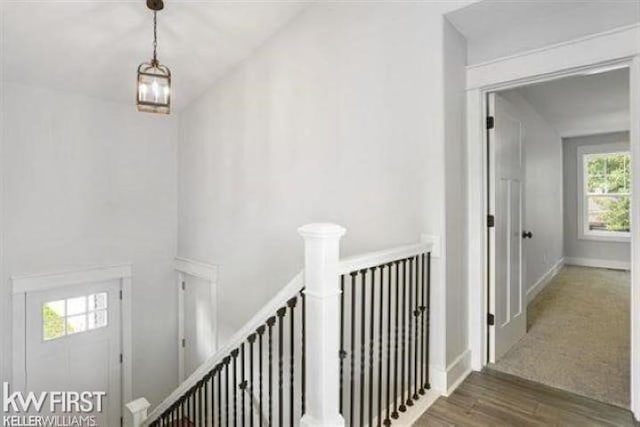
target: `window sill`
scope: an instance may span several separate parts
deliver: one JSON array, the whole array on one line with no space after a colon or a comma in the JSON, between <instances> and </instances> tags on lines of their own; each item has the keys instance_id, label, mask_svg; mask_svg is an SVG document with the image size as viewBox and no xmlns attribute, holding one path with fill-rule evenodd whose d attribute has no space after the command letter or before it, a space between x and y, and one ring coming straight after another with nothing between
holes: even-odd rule
<instances>
[{"instance_id":1,"label":"window sill","mask_svg":"<svg viewBox=\"0 0 640 427\"><path fill-rule=\"evenodd\" d=\"M602 242L623 243L630 243L631 239L630 233L628 234L619 235L601 234L581 234L578 238L579 240L596 241Z\"/></svg>"}]
</instances>

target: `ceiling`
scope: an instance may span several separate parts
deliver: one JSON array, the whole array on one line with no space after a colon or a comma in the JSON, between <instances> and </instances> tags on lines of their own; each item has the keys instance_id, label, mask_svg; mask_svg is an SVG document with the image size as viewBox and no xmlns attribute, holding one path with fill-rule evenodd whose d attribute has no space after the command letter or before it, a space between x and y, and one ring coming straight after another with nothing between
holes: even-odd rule
<instances>
[{"instance_id":1,"label":"ceiling","mask_svg":"<svg viewBox=\"0 0 640 427\"><path fill-rule=\"evenodd\" d=\"M152 15L142 0L111 0L21 1L4 0L3 5L3 27L2 50L5 80L79 93L120 102L134 102L136 70L139 64L150 59L152 52ZM163 11L158 14L158 56L160 61L171 68L174 106L179 109L201 94L213 81L247 56L307 6L311 1L212 1L167 0Z\"/></svg>"},{"instance_id":2,"label":"ceiling","mask_svg":"<svg viewBox=\"0 0 640 427\"><path fill-rule=\"evenodd\" d=\"M467 38L468 48L468 64L475 64L533 49L640 22L640 1L636 0L520 0L516 1L494 0L484 0L448 13L446 18Z\"/></svg>"},{"instance_id":3,"label":"ceiling","mask_svg":"<svg viewBox=\"0 0 640 427\"><path fill-rule=\"evenodd\" d=\"M524 87L517 89L543 118L563 137L577 136L628 130L630 125L630 117L629 72L627 68L597 74L574 76Z\"/></svg>"}]
</instances>

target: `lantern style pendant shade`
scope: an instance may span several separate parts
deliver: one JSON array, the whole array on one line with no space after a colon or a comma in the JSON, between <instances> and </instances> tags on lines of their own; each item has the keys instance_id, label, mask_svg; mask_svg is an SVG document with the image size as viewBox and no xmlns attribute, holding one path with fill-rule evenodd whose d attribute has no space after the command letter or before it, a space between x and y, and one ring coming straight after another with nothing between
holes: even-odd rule
<instances>
[{"instance_id":1,"label":"lantern style pendant shade","mask_svg":"<svg viewBox=\"0 0 640 427\"><path fill-rule=\"evenodd\" d=\"M137 105L138 111L168 114L170 113L171 93L171 74L169 69L165 66L159 64L147 63L143 63L138 67L137 96Z\"/></svg>"},{"instance_id":2,"label":"lantern style pendant shade","mask_svg":"<svg viewBox=\"0 0 640 427\"><path fill-rule=\"evenodd\" d=\"M160 64L157 58L157 12L164 7L162 0L147 0L147 7L153 11L153 29L154 33L153 48L153 56L151 61L139 65L137 72L137 107L138 111L154 113L170 114L171 92L171 73L168 67Z\"/></svg>"}]
</instances>

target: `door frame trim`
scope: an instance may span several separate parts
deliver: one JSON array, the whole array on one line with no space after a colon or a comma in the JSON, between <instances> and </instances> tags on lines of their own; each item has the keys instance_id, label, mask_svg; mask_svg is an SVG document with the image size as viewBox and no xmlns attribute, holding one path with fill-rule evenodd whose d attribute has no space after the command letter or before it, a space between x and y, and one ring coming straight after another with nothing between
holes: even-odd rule
<instances>
[{"instance_id":1,"label":"door frame trim","mask_svg":"<svg viewBox=\"0 0 640 427\"><path fill-rule=\"evenodd\" d=\"M488 206L486 197L487 185L487 136L485 118L487 93L556 79L595 70L605 70L619 66L630 67L630 142L632 159L640 159L640 71L640 48L636 42L640 37L640 25L635 25L613 32L608 32L530 52L525 54L467 68L467 150L468 254L468 289L469 293L468 316L469 344L472 354L471 361L472 369L479 371L487 364L487 274L488 264L486 215ZM631 265L631 409L636 419L640 419L640 261ZM631 260L640 259L640 226L632 230L631 247ZM634 161L632 191L640 195L640 161ZM632 223L640 225L640 196L632 199Z\"/></svg>"},{"instance_id":2,"label":"door frame trim","mask_svg":"<svg viewBox=\"0 0 640 427\"><path fill-rule=\"evenodd\" d=\"M184 290L181 283L186 280L186 276L196 277L205 280L209 282L211 299L211 303L214 311L213 316L214 330L213 337L215 350L219 349L219 326L217 314L217 304L218 298L217 291L218 267L215 265L181 257L176 257L174 263L174 268L177 274L176 278L176 282L178 302L178 334L177 338L178 354L178 373L179 383L181 383L186 379L184 369L184 348L182 345L182 340L185 336L184 307Z\"/></svg>"},{"instance_id":3,"label":"door frame trim","mask_svg":"<svg viewBox=\"0 0 640 427\"><path fill-rule=\"evenodd\" d=\"M17 390L25 390L26 384L26 299L28 293L48 290L85 283L93 283L114 280L119 280L122 297L120 306L121 314L121 349L123 357L121 373L121 417L124 413L124 404L133 399L132 382L132 264L123 264L119 265L91 267L86 269L52 273L11 276L13 305L12 320L12 387Z\"/></svg>"}]
</instances>

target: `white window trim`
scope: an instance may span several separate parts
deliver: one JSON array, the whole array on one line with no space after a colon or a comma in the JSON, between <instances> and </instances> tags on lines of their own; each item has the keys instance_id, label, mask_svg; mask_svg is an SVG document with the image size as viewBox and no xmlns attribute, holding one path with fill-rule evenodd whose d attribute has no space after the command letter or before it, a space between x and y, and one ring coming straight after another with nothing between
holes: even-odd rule
<instances>
[{"instance_id":1,"label":"white window trim","mask_svg":"<svg viewBox=\"0 0 640 427\"><path fill-rule=\"evenodd\" d=\"M612 242L630 242L631 236L631 232L592 231L588 229L588 222L587 205L585 202L585 196L587 191L587 187L586 171L584 167L584 155L611 153L630 153L630 147L628 143L620 142L622 143L614 143L595 145L580 146L577 150L577 192L578 202L577 206L578 220L578 239L585 240Z\"/></svg>"}]
</instances>

